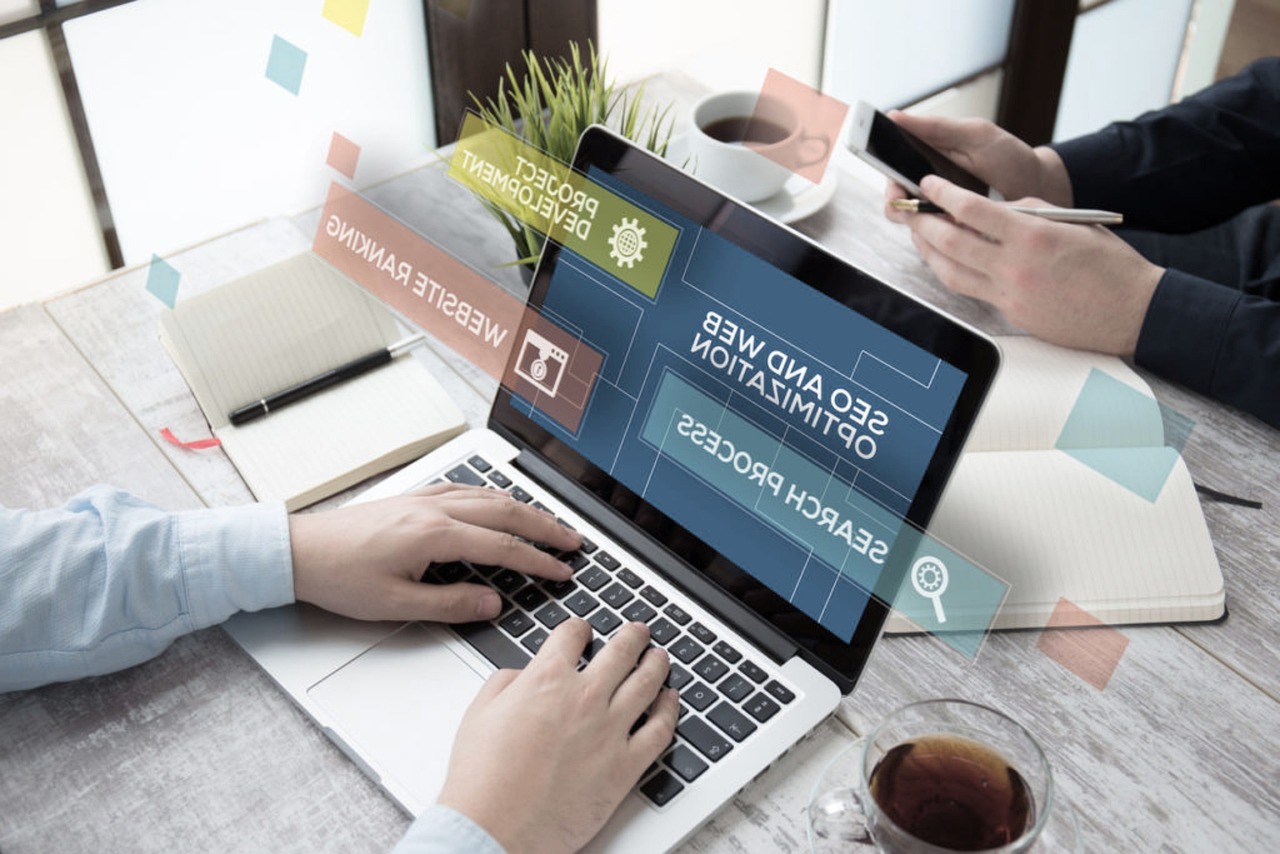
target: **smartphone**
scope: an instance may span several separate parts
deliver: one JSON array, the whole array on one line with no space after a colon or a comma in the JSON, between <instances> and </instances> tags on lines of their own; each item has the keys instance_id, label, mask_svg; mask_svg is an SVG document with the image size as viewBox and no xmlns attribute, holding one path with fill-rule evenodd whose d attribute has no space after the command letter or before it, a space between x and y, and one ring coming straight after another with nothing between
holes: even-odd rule
<instances>
[{"instance_id":1,"label":"smartphone","mask_svg":"<svg viewBox=\"0 0 1280 854\"><path fill-rule=\"evenodd\" d=\"M946 156L896 124L884 114L866 102L858 102L855 108L846 142L852 152L907 190L912 196L923 198L919 183L925 175L936 174L960 186L984 196L991 195L989 186Z\"/></svg>"}]
</instances>

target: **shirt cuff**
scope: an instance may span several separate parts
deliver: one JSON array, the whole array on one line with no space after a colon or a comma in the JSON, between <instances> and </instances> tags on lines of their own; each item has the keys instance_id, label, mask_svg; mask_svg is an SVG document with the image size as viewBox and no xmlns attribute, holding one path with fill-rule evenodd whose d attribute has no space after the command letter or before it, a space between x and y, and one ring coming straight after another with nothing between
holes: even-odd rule
<instances>
[{"instance_id":1,"label":"shirt cuff","mask_svg":"<svg viewBox=\"0 0 1280 854\"><path fill-rule=\"evenodd\" d=\"M505 849L494 840L487 832L468 817L448 807L436 804L421 813L394 849L392 854L454 854L463 850L469 854L505 854Z\"/></svg>"},{"instance_id":2,"label":"shirt cuff","mask_svg":"<svg viewBox=\"0 0 1280 854\"><path fill-rule=\"evenodd\" d=\"M1229 323L1242 296L1241 292L1173 269L1167 269L1158 284L1146 313L1134 354L1134 363L1204 394L1210 394Z\"/></svg>"},{"instance_id":3,"label":"shirt cuff","mask_svg":"<svg viewBox=\"0 0 1280 854\"><path fill-rule=\"evenodd\" d=\"M206 509L177 514L179 551L189 611L197 629L220 623L238 611L254 611L294 602L291 547L287 514L281 502Z\"/></svg>"}]
</instances>

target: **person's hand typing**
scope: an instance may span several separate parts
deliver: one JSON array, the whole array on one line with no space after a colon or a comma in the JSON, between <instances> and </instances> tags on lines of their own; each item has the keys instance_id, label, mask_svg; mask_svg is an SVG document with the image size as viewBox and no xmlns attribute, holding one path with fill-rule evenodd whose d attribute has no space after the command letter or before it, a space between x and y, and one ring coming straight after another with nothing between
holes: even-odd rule
<instances>
[{"instance_id":1,"label":"person's hand typing","mask_svg":"<svg viewBox=\"0 0 1280 854\"><path fill-rule=\"evenodd\" d=\"M665 651L649 645L648 628L639 623L624 624L581 673L575 668L592 632L587 622L570 618L555 629L530 664L522 671L500 670L492 676L469 708L459 728L439 802L470 817L510 852L565 852L580 849L598 832L645 770L671 742L678 715L677 692L662 687L670 667ZM645 711L648 717L632 734L631 729Z\"/></svg>"},{"instance_id":2,"label":"person's hand typing","mask_svg":"<svg viewBox=\"0 0 1280 854\"><path fill-rule=\"evenodd\" d=\"M419 583L428 564L463 559L482 564L500 565L527 574L558 580L570 578L569 566L529 543L543 543L565 551L579 547L581 536L558 523L551 514L523 504L500 490L441 483L414 493L322 512L291 515L289 521L293 558L295 598L357 619L418 620L461 622L493 618L500 612L500 597L487 585L461 583L445 585Z\"/></svg>"},{"instance_id":3,"label":"person's hand typing","mask_svg":"<svg viewBox=\"0 0 1280 854\"><path fill-rule=\"evenodd\" d=\"M1010 210L1003 204L964 190L936 176L927 176L920 186L929 199L947 211L949 215L917 214L907 217L914 243L925 261L948 289L993 304L1012 324L1044 340L1064 346L1125 356L1133 353L1149 303L1163 272L1103 226L1059 223ZM1035 198L1019 200L1020 205L1043 206L1046 202Z\"/></svg>"}]
</instances>

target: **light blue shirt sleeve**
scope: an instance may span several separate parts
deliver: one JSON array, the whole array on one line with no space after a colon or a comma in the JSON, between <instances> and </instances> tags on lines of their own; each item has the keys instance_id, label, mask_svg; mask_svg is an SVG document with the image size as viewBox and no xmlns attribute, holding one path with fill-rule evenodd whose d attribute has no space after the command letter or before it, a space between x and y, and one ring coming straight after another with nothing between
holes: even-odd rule
<instances>
[{"instance_id":1,"label":"light blue shirt sleeve","mask_svg":"<svg viewBox=\"0 0 1280 854\"><path fill-rule=\"evenodd\" d=\"M392 854L456 854L461 851L467 854L505 854L505 850L488 833L466 816L450 808L436 804L421 813L395 848Z\"/></svg>"},{"instance_id":2,"label":"light blue shirt sleeve","mask_svg":"<svg viewBox=\"0 0 1280 854\"><path fill-rule=\"evenodd\" d=\"M257 610L293 602L292 562L287 515L282 504L262 504L169 513L118 490L100 485L81 493L60 509L37 511L0 508L0 693L111 672L154 658L179 636L221 622L239 610Z\"/></svg>"}]
</instances>

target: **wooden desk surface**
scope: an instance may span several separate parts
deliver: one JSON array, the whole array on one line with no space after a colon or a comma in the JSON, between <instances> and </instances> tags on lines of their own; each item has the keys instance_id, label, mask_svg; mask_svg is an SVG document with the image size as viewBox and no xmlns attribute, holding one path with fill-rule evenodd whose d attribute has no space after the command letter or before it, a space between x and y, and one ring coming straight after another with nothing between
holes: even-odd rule
<instances>
[{"instance_id":1,"label":"wooden desk surface","mask_svg":"<svg viewBox=\"0 0 1280 854\"><path fill-rule=\"evenodd\" d=\"M1148 376L1160 400L1197 422L1184 455L1197 482L1263 501L1262 511L1209 502L1204 508L1226 580L1230 618L1218 625L1124 627L1129 644L1106 690L1096 690L1037 650L1035 631L992 635L978 660L967 664L927 637L887 637L840 712L730 802L684 848L689 851L806 851L805 808L814 781L827 761L880 716L902 703L930 697L960 696L1007 710L1041 737L1055 766L1061 797L1075 806L1089 851L1261 851L1273 849L1280 830L1280 660L1277 656L1280 552L1280 433L1220 405ZM111 676L0 696L0 852L224 850L386 851L410 822L274 686L217 628L187 636L154 661ZM158 301L145 292L146 269L125 272L50 302L0 313L0 504L51 507L92 483L109 482L173 509L253 500L221 451L188 452L168 445L157 434L166 425L184 439L205 436L208 428L181 377L157 342ZM1009 331L989 309L944 291L917 257L902 229L882 218L879 188L844 170L834 202L796 228L867 270L992 333ZM371 189L368 196L483 271L506 260L503 237L465 194L430 167ZM184 293L221 283L308 248L318 214L270 221L211 241L168 259L182 270ZM477 424L483 421L494 383L440 350L420 353Z\"/></svg>"}]
</instances>

